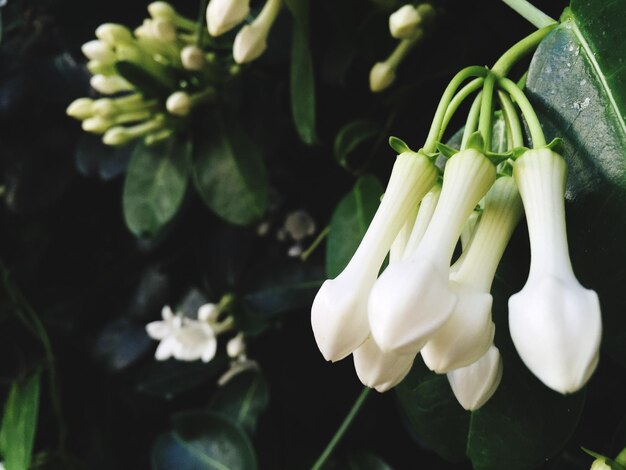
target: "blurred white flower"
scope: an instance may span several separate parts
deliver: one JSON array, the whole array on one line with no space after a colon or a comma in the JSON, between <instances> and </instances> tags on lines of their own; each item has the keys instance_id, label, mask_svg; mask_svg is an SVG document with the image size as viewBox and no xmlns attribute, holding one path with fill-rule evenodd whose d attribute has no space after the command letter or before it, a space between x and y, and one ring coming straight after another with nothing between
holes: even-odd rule
<instances>
[{"instance_id":1,"label":"blurred white flower","mask_svg":"<svg viewBox=\"0 0 626 470\"><path fill-rule=\"evenodd\" d=\"M209 33L213 36L218 36L225 33L243 21L249 13L250 9L249 4L249 0L211 0L207 6L206 15L207 26Z\"/></svg>"}]
</instances>

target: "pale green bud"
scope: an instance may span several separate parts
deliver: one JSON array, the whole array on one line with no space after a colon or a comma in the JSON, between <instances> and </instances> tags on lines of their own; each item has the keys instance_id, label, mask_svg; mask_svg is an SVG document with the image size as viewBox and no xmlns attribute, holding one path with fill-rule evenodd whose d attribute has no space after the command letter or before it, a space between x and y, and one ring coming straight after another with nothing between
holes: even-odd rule
<instances>
[{"instance_id":1,"label":"pale green bud","mask_svg":"<svg viewBox=\"0 0 626 470\"><path fill-rule=\"evenodd\" d=\"M71 117L82 120L90 117L93 113L93 105L94 101L92 99L83 97L75 100L67 107L66 112Z\"/></svg>"},{"instance_id":2,"label":"pale green bud","mask_svg":"<svg viewBox=\"0 0 626 470\"><path fill-rule=\"evenodd\" d=\"M84 131L99 134L103 133L113 125L112 121L106 118L99 116L95 116L85 119L82 123L82 127Z\"/></svg>"},{"instance_id":3,"label":"pale green bud","mask_svg":"<svg viewBox=\"0 0 626 470\"><path fill-rule=\"evenodd\" d=\"M116 58L115 54L109 45L103 41L99 40L92 40L82 45L81 49L84 55L89 59L98 61L102 63L109 63L114 62Z\"/></svg>"},{"instance_id":4,"label":"pale green bud","mask_svg":"<svg viewBox=\"0 0 626 470\"><path fill-rule=\"evenodd\" d=\"M166 102L166 108L170 114L178 116L184 116L188 115L191 109L192 105L191 99L188 94L182 91L177 91L169 96Z\"/></svg>"},{"instance_id":5,"label":"pale green bud","mask_svg":"<svg viewBox=\"0 0 626 470\"><path fill-rule=\"evenodd\" d=\"M183 48L181 52L181 62L184 68L188 70L194 71L198 71L202 69L204 65L205 61L204 54L202 50L196 46L190 45Z\"/></svg>"},{"instance_id":6,"label":"pale green bud","mask_svg":"<svg viewBox=\"0 0 626 470\"><path fill-rule=\"evenodd\" d=\"M103 136L102 140L106 145L117 146L123 145L129 142L132 138L124 127L120 126L116 126L111 128L107 130Z\"/></svg>"},{"instance_id":7,"label":"pale green bud","mask_svg":"<svg viewBox=\"0 0 626 470\"><path fill-rule=\"evenodd\" d=\"M133 41L132 34L128 28L120 24L106 23L98 27L95 32L96 37L107 44L112 47Z\"/></svg>"},{"instance_id":8,"label":"pale green bud","mask_svg":"<svg viewBox=\"0 0 626 470\"><path fill-rule=\"evenodd\" d=\"M378 62L371 69L369 77L370 88L372 92L380 92L387 88L395 81L396 75L396 69L386 62Z\"/></svg>"}]
</instances>

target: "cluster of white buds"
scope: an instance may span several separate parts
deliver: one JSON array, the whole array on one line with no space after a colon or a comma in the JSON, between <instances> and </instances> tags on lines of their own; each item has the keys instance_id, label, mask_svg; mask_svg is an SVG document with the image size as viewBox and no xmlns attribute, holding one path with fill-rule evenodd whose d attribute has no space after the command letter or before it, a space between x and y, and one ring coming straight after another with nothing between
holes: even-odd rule
<instances>
[{"instance_id":1,"label":"cluster of white buds","mask_svg":"<svg viewBox=\"0 0 626 470\"><path fill-rule=\"evenodd\" d=\"M267 46L267 38L282 6L282 0L267 0L258 16L249 24L244 25L236 35L233 46L233 57L236 63L241 64L253 61L263 54ZM207 7L206 16L208 31L213 36L219 36L229 31L243 22L250 13L249 0L210 0Z\"/></svg>"},{"instance_id":2,"label":"cluster of white buds","mask_svg":"<svg viewBox=\"0 0 626 470\"><path fill-rule=\"evenodd\" d=\"M401 41L387 59L374 65L370 71L369 80L371 92L380 92L386 89L395 81L397 69L409 52L422 38L425 32L431 27L436 15L435 9L429 4L421 4L417 6L406 4L389 16L389 28L391 36Z\"/></svg>"},{"instance_id":3,"label":"cluster of white buds","mask_svg":"<svg viewBox=\"0 0 626 470\"><path fill-rule=\"evenodd\" d=\"M597 294L581 287L574 277L568 255L564 214L565 163L560 156L548 149L528 151L514 163L513 177L503 174L497 177L495 165L479 150L468 148L455 153L446 163L442 184L437 183L438 172L431 159L422 153L406 152L398 156L382 202L353 258L335 279L325 281L313 302L311 322L318 347L327 360L337 361L353 353L357 375L365 385L383 392L398 384L410 370L416 356L420 351L425 364L434 372L447 375L454 394L465 409L474 410L482 406L495 392L502 376L502 363L498 349L493 344L495 325L493 321L491 288L499 262L525 207L528 220L533 258L528 282L522 291L510 299L510 329L513 340L523 360L533 373L548 386L562 393L573 393L585 384L597 364L601 325ZM464 232L463 252L455 263L451 264L456 245ZM389 265L379 276L379 271L388 253ZM480 202L482 206L478 219L474 210Z\"/></svg>"},{"instance_id":4,"label":"cluster of white buds","mask_svg":"<svg viewBox=\"0 0 626 470\"><path fill-rule=\"evenodd\" d=\"M110 145L123 145L137 138L143 138L149 144L171 136L177 127L176 120L188 115L194 107L211 100L215 95L215 84L227 76L227 72L220 69L212 52L204 50L197 45L199 41L196 23L178 13L167 2L153 2L148 7L149 17L132 32L123 25L107 23L100 26L95 31L96 39L82 45L82 51L88 60L87 67L92 74L90 81L92 88L101 95L110 95L99 99L79 98L67 107L67 114L82 121L84 131L103 135L103 143Z\"/></svg>"},{"instance_id":5,"label":"cluster of white buds","mask_svg":"<svg viewBox=\"0 0 626 470\"><path fill-rule=\"evenodd\" d=\"M187 317L180 313L175 314L168 305L162 308L162 320L153 322L146 325L146 331L151 338L160 341L155 353L155 359L160 360L166 360L172 357L178 360L185 361L201 360L209 363L215 356L217 349L217 336L233 329L233 317L227 316L220 320L224 311L223 303L217 304L208 303L201 306L197 313L197 319ZM228 353L235 349L229 342ZM237 349L238 355L242 353ZM241 337L240 342L244 341Z\"/></svg>"}]
</instances>

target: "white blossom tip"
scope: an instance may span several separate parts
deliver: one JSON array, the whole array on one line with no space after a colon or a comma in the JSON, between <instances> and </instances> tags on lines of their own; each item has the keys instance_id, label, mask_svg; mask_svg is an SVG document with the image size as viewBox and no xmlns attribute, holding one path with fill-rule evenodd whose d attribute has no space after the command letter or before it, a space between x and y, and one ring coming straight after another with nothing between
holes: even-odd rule
<instances>
[{"instance_id":1,"label":"white blossom tip","mask_svg":"<svg viewBox=\"0 0 626 470\"><path fill-rule=\"evenodd\" d=\"M416 7L411 4L405 4L389 16L389 29L392 37L399 39L407 39L414 35L421 21L421 17L416 8Z\"/></svg>"},{"instance_id":2,"label":"white blossom tip","mask_svg":"<svg viewBox=\"0 0 626 470\"><path fill-rule=\"evenodd\" d=\"M183 117L188 115L191 111L192 105L191 99L187 93L182 91L176 91L169 96L166 101L166 108L169 113L174 115Z\"/></svg>"},{"instance_id":3,"label":"white blossom tip","mask_svg":"<svg viewBox=\"0 0 626 470\"><path fill-rule=\"evenodd\" d=\"M395 80L396 76L396 69L386 62L379 62L374 65L370 71L369 80L370 90L375 93L383 91L391 85Z\"/></svg>"},{"instance_id":4,"label":"white blossom tip","mask_svg":"<svg viewBox=\"0 0 626 470\"><path fill-rule=\"evenodd\" d=\"M248 15L250 11L249 0L211 0L208 5L206 13L207 26L209 33L213 36L218 36L227 32L242 22Z\"/></svg>"},{"instance_id":5,"label":"white blossom tip","mask_svg":"<svg viewBox=\"0 0 626 470\"><path fill-rule=\"evenodd\" d=\"M410 370L417 354L400 355L388 352L383 352L378 346L372 338L369 338L353 352L354 365L358 378L364 385L375 389L381 393L386 391L392 388L401 382Z\"/></svg>"},{"instance_id":6,"label":"white blossom tip","mask_svg":"<svg viewBox=\"0 0 626 470\"><path fill-rule=\"evenodd\" d=\"M250 62L261 56L266 49L267 45L266 41L268 32L266 28L260 25L252 23L243 27L236 36L233 46L233 58L237 64L241 64Z\"/></svg>"}]
</instances>

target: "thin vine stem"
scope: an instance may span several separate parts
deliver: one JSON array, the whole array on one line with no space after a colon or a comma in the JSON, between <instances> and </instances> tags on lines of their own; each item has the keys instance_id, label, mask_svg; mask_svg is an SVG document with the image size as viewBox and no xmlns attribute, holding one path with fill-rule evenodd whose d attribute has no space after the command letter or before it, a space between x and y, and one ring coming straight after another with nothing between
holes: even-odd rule
<instances>
[{"instance_id":1,"label":"thin vine stem","mask_svg":"<svg viewBox=\"0 0 626 470\"><path fill-rule=\"evenodd\" d=\"M492 68L492 72L498 75L502 76L506 75L515 64L524 57L535 50L540 42L557 26L557 22L544 27L524 38L507 50L496 62Z\"/></svg>"},{"instance_id":2,"label":"thin vine stem","mask_svg":"<svg viewBox=\"0 0 626 470\"><path fill-rule=\"evenodd\" d=\"M489 71L486 68L478 66L471 66L463 69L455 75L446 88L439 103L425 143L423 149L424 153L433 153L436 149L437 142L442 130L442 125L444 121L447 109L461 83L467 79L473 77L485 77Z\"/></svg>"},{"instance_id":3,"label":"thin vine stem","mask_svg":"<svg viewBox=\"0 0 626 470\"><path fill-rule=\"evenodd\" d=\"M505 121L511 132L511 140L512 148L522 147L524 143L521 125L517 111L509 96L500 90L498 90L498 96Z\"/></svg>"},{"instance_id":4,"label":"thin vine stem","mask_svg":"<svg viewBox=\"0 0 626 470\"><path fill-rule=\"evenodd\" d=\"M484 80L481 76L473 80L463 87L454 97L449 104L439 133L438 139L440 142L450 121L457 110L466 98L474 92L481 88Z\"/></svg>"},{"instance_id":5,"label":"thin vine stem","mask_svg":"<svg viewBox=\"0 0 626 470\"><path fill-rule=\"evenodd\" d=\"M470 136L476 129L478 121L482 99L482 92L479 92L475 98L473 102L467 117L462 138L460 149L463 150L465 149Z\"/></svg>"},{"instance_id":6,"label":"thin vine stem","mask_svg":"<svg viewBox=\"0 0 626 470\"><path fill-rule=\"evenodd\" d=\"M489 151L491 147L493 108L493 95L496 81L494 73L489 73L484 81L481 99L479 123L478 127L484 141L484 150Z\"/></svg>"},{"instance_id":7,"label":"thin vine stem","mask_svg":"<svg viewBox=\"0 0 626 470\"><path fill-rule=\"evenodd\" d=\"M300 258L303 262L306 261L318 246L327 236L331 227L326 226L320 233L312 243L300 256Z\"/></svg>"},{"instance_id":8,"label":"thin vine stem","mask_svg":"<svg viewBox=\"0 0 626 470\"><path fill-rule=\"evenodd\" d=\"M346 417L323 452L313 465L311 470L320 470L330 456L360 410L371 390L370 388L364 386L364 388L357 398L354 404Z\"/></svg>"},{"instance_id":9,"label":"thin vine stem","mask_svg":"<svg viewBox=\"0 0 626 470\"><path fill-rule=\"evenodd\" d=\"M519 14L521 16L539 29L557 22L555 20L536 7L526 0L501 0Z\"/></svg>"},{"instance_id":10,"label":"thin vine stem","mask_svg":"<svg viewBox=\"0 0 626 470\"><path fill-rule=\"evenodd\" d=\"M538 148L545 147L546 144L545 137L538 118L531 104L528 100L523 91L512 81L504 77L498 78L498 86L510 95L515 101L519 107L528 125L532 140L533 148Z\"/></svg>"}]
</instances>

